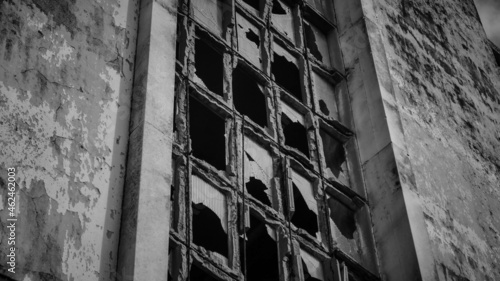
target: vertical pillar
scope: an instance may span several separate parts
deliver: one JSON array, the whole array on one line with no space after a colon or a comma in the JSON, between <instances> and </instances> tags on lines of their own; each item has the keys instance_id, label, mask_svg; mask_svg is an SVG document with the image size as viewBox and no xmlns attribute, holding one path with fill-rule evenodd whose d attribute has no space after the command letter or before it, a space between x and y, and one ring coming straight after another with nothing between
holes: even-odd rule
<instances>
[{"instance_id":1,"label":"vertical pillar","mask_svg":"<svg viewBox=\"0 0 500 281\"><path fill-rule=\"evenodd\" d=\"M171 167L173 134L175 62L176 42L177 0L142 0L140 9L132 104L127 172L122 210L122 224L118 257L117 280L167 280L168 270L168 252L170 221L170 188L172 181Z\"/></svg>"}]
</instances>

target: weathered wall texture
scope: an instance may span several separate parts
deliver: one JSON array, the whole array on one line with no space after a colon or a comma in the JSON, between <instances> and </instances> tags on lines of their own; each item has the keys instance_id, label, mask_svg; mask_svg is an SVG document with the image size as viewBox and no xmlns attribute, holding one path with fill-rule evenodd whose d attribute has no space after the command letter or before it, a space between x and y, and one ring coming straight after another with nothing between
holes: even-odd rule
<instances>
[{"instance_id":1,"label":"weathered wall texture","mask_svg":"<svg viewBox=\"0 0 500 281\"><path fill-rule=\"evenodd\" d=\"M132 78L136 39L138 0L103 0L13 0L0 2L0 196L0 237L0 273L18 280L114 280L121 209L121 201L126 159ZM6 196L7 170L10 166L16 168L18 217L16 232L16 276L6 271L6 229L5 221L7 217Z\"/></svg>"},{"instance_id":2,"label":"weathered wall texture","mask_svg":"<svg viewBox=\"0 0 500 281\"><path fill-rule=\"evenodd\" d=\"M384 39L384 44L411 164L415 177L416 189L424 214L427 230L431 243L435 280L500 280L500 177L500 71L489 48L472 0L451 0L435 1L413 0L385 0L381 1L370 1L376 12L374 17Z\"/></svg>"}]
</instances>

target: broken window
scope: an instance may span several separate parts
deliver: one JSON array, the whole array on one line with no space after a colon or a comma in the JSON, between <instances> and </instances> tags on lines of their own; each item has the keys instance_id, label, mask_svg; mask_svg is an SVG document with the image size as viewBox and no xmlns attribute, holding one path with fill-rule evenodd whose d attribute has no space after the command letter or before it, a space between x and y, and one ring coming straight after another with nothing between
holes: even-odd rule
<instances>
[{"instance_id":1,"label":"broken window","mask_svg":"<svg viewBox=\"0 0 500 281\"><path fill-rule=\"evenodd\" d=\"M325 172L334 175L337 179L341 173L344 173L345 168L346 156L344 148L342 143L328 133L324 129L320 129L320 136L322 141L324 158L325 158L326 165L327 171Z\"/></svg>"},{"instance_id":2,"label":"broken window","mask_svg":"<svg viewBox=\"0 0 500 281\"><path fill-rule=\"evenodd\" d=\"M215 252L227 258L228 258L228 246L227 205L225 195L202 179L197 176L191 175L192 195L192 210L193 214L192 221L192 227L193 243L210 251Z\"/></svg>"},{"instance_id":3,"label":"broken window","mask_svg":"<svg viewBox=\"0 0 500 281\"><path fill-rule=\"evenodd\" d=\"M299 69L299 62L297 58L292 55L287 51L276 43L274 43L273 46L274 51L273 60L271 64L271 70L274 80L278 84L286 90L293 96L299 100L299 101L303 102L301 86L301 77Z\"/></svg>"},{"instance_id":4,"label":"broken window","mask_svg":"<svg viewBox=\"0 0 500 281\"><path fill-rule=\"evenodd\" d=\"M196 38L195 41L195 81L205 86L207 89L220 96L223 96L223 55L216 51L208 44L202 39Z\"/></svg>"},{"instance_id":5,"label":"broken window","mask_svg":"<svg viewBox=\"0 0 500 281\"><path fill-rule=\"evenodd\" d=\"M336 96L341 89L343 85L334 86L331 82L315 71L312 71L312 77L314 93L318 100L318 104L320 112L329 117L334 119L338 119Z\"/></svg>"},{"instance_id":6,"label":"broken window","mask_svg":"<svg viewBox=\"0 0 500 281\"><path fill-rule=\"evenodd\" d=\"M249 138L245 137L244 142L244 175L246 191L254 198L266 205L272 207L273 198L272 185L272 181L274 173L273 160L271 154L261 146Z\"/></svg>"},{"instance_id":7,"label":"broken window","mask_svg":"<svg viewBox=\"0 0 500 281\"><path fill-rule=\"evenodd\" d=\"M243 0L243 2L247 7L251 8L250 11L251 11L258 16L259 16L261 10L262 1L260 0Z\"/></svg>"},{"instance_id":8,"label":"broken window","mask_svg":"<svg viewBox=\"0 0 500 281\"><path fill-rule=\"evenodd\" d=\"M323 63L326 67L331 67L331 61L329 48L327 36L319 29L317 27L306 21L304 21L304 33L306 41L306 45L310 53L319 61Z\"/></svg>"},{"instance_id":9,"label":"broken window","mask_svg":"<svg viewBox=\"0 0 500 281\"><path fill-rule=\"evenodd\" d=\"M225 120L207 108L194 98L190 97L189 101L190 133L192 153L195 157L205 161L215 167L216 169L224 171L226 166L225 159Z\"/></svg>"},{"instance_id":10,"label":"broken window","mask_svg":"<svg viewBox=\"0 0 500 281\"><path fill-rule=\"evenodd\" d=\"M355 212L344 204L333 197L328 196L327 202L330 210L330 218L333 223L332 227L334 227L333 232L342 234L342 236L348 239L354 239L354 233L356 232L357 226L356 228Z\"/></svg>"},{"instance_id":11,"label":"broken window","mask_svg":"<svg viewBox=\"0 0 500 281\"><path fill-rule=\"evenodd\" d=\"M292 182L294 205L294 212L292 216L291 221L295 226L304 230L312 236L321 241L321 236L319 232L318 221L318 211L317 202L315 197L313 184L308 180L299 174L292 170L291 169L292 178Z\"/></svg>"},{"instance_id":12,"label":"broken window","mask_svg":"<svg viewBox=\"0 0 500 281\"><path fill-rule=\"evenodd\" d=\"M282 111L281 116L281 124L285 141L285 145L295 148L299 151L303 153L307 157L309 157L308 134L307 130L304 125L305 124L305 120L304 116L296 111L285 103L281 102L281 107Z\"/></svg>"},{"instance_id":13,"label":"broken window","mask_svg":"<svg viewBox=\"0 0 500 281\"><path fill-rule=\"evenodd\" d=\"M233 81L232 85L233 89L233 99L236 110L242 114L247 116L261 127L267 127L267 118L268 116L267 111L266 98L264 94L264 87L257 82L253 76L243 69L241 65L238 65L233 72Z\"/></svg>"},{"instance_id":14,"label":"broken window","mask_svg":"<svg viewBox=\"0 0 500 281\"><path fill-rule=\"evenodd\" d=\"M275 230L250 213L250 227L246 234L246 251L245 260L241 263L246 265L247 281L279 281L279 263L277 247L277 236Z\"/></svg>"},{"instance_id":15,"label":"broken window","mask_svg":"<svg viewBox=\"0 0 500 281\"><path fill-rule=\"evenodd\" d=\"M204 270L199 268L196 264L192 264L191 267L189 274L189 280L192 281L218 281L217 279L212 276L207 272Z\"/></svg>"},{"instance_id":16,"label":"broken window","mask_svg":"<svg viewBox=\"0 0 500 281\"><path fill-rule=\"evenodd\" d=\"M258 68L262 70L261 45L261 41L260 32L259 28L246 19L245 17L238 13L237 20L238 46L238 50L240 54Z\"/></svg>"},{"instance_id":17,"label":"broken window","mask_svg":"<svg viewBox=\"0 0 500 281\"><path fill-rule=\"evenodd\" d=\"M300 250L300 254L302 261L302 268L304 277L304 281L321 281L325 280L324 275L322 262L312 255L306 251L301 248Z\"/></svg>"},{"instance_id":18,"label":"broken window","mask_svg":"<svg viewBox=\"0 0 500 281\"><path fill-rule=\"evenodd\" d=\"M295 26L294 22L293 11L291 7L279 0L273 0L273 4L271 12L271 21L274 27L286 36L295 44L295 37L296 39L295 30Z\"/></svg>"},{"instance_id":19,"label":"broken window","mask_svg":"<svg viewBox=\"0 0 500 281\"><path fill-rule=\"evenodd\" d=\"M329 0L306 0L306 2L310 5L329 20L332 21L334 20L333 13L333 1Z\"/></svg>"},{"instance_id":20,"label":"broken window","mask_svg":"<svg viewBox=\"0 0 500 281\"><path fill-rule=\"evenodd\" d=\"M231 15L232 17L231 9L232 5L230 0L194 0L191 1L193 9L193 15L196 20L201 23L207 28L215 34L224 38L227 33L227 29L231 22Z\"/></svg>"}]
</instances>

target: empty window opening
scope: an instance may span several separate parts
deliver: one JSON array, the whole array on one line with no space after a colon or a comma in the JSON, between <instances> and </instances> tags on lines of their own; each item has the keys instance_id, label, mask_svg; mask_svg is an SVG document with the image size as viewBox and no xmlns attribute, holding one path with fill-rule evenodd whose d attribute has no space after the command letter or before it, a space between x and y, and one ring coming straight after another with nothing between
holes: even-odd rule
<instances>
[{"instance_id":1,"label":"empty window opening","mask_svg":"<svg viewBox=\"0 0 500 281\"><path fill-rule=\"evenodd\" d=\"M248 192L252 197L258 200L264 204L271 207L272 206L268 196L266 193L267 188L268 189L262 181L253 177L250 177L250 179L245 185Z\"/></svg>"},{"instance_id":2,"label":"empty window opening","mask_svg":"<svg viewBox=\"0 0 500 281\"><path fill-rule=\"evenodd\" d=\"M249 6L258 11L260 11L260 0L243 0L243 2L247 4Z\"/></svg>"},{"instance_id":3,"label":"empty window opening","mask_svg":"<svg viewBox=\"0 0 500 281\"><path fill-rule=\"evenodd\" d=\"M202 40L197 38L195 41L195 74L208 89L219 96L223 96L223 56L209 45Z\"/></svg>"},{"instance_id":4,"label":"empty window opening","mask_svg":"<svg viewBox=\"0 0 500 281\"><path fill-rule=\"evenodd\" d=\"M294 19L292 13L292 8L278 0L273 0L273 6L271 12L271 21L273 25L281 32L287 36L291 41L295 43L295 32Z\"/></svg>"},{"instance_id":5,"label":"empty window opening","mask_svg":"<svg viewBox=\"0 0 500 281\"><path fill-rule=\"evenodd\" d=\"M329 0L306 0L306 2L316 9L316 10L324 15L327 19L332 20L333 20L333 5L332 7L333 1Z\"/></svg>"},{"instance_id":6,"label":"empty window opening","mask_svg":"<svg viewBox=\"0 0 500 281\"><path fill-rule=\"evenodd\" d=\"M271 189L272 185L272 180L274 176L273 158L268 151L250 138L245 137L244 142L244 181L246 184L251 183L247 186L252 189L247 188L247 192L253 196L256 192L256 189L265 193L267 199L261 198L258 193L255 198L267 205L266 202L273 203L273 193ZM259 184L261 183L265 185L265 189ZM260 183L255 182L258 180Z\"/></svg>"},{"instance_id":7,"label":"empty window opening","mask_svg":"<svg viewBox=\"0 0 500 281\"><path fill-rule=\"evenodd\" d=\"M192 281L218 281L218 280L194 264L192 264L191 267L189 274L189 280Z\"/></svg>"},{"instance_id":8,"label":"empty window opening","mask_svg":"<svg viewBox=\"0 0 500 281\"><path fill-rule=\"evenodd\" d=\"M263 86L259 85L257 81L247 72L239 65L233 72L233 81L232 85L233 89L233 98L235 107L238 112L249 117L254 122L263 127L267 127L267 110L266 99Z\"/></svg>"},{"instance_id":9,"label":"empty window opening","mask_svg":"<svg viewBox=\"0 0 500 281\"><path fill-rule=\"evenodd\" d=\"M190 97L189 101L190 123L190 133L192 152L194 156L207 162L219 170L225 170L226 165L225 160L225 120L221 118L203 105L193 97Z\"/></svg>"},{"instance_id":10,"label":"empty window opening","mask_svg":"<svg viewBox=\"0 0 500 281\"><path fill-rule=\"evenodd\" d=\"M261 41L260 36L260 29L255 25L245 18L245 17L238 13L237 18L237 24L238 46L238 50L240 54L254 65L260 69L262 69L262 61L260 49L260 45Z\"/></svg>"},{"instance_id":11,"label":"empty window opening","mask_svg":"<svg viewBox=\"0 0 500 281\"><path fill-rule=\"evenodd\" d=\"M200 178L194 175L191 177L192 191L192 205L193 217L192 224L193 242L197 245L204 247L207 250L218 253L227 258L228 256L227 216L226 197L222 193Z\"/></svg>"},{"instance_id":12,"label":"empty window opening","mask_svg":"<svg viewBox=\"0 0 500 281\"><path fill-rule=\"evenodd\" d=\"M356 229L355 212L343 204L339 201L332 197L329 197L327 201L330 212L330 217L333 221L336 227L345 238L349 239L353 239Z\"/></svg>"},{"instance_id":13,"label":"empty window opening","mask_svg":"<svg viewBox=\"0 0 500 281\"><path fill-rule=\"evenodd\" d=\"M274 230L263 222L254 216L250 214L250 227L247 233L245 263L247 275L247 281L279 281L279 263L277 250L276 235Z\"/></svg>"},{"instance_id":14,"label":"empty window opening","mask_svg":"<svg viewBox=\"0 0 500 281\"><path fill-rule=\"evenodd\" d=\"M295 226L304 230L314 237L317 237L318 227L318 223L317 214L311 210L298 187L293 182L293 191L295 210L293 215L291 221Z\"/></svg>"},{"instance_id":15,"label":"empty window opening","mask_svg":"<svg viewBox=\"0 0 500 281\"><path fill-rule=\"evenodd\" d=\"M285 139L285 145L295 148L301 152L307 157L309 157L308 134L307 129L303 126L304 121L304 117L302 115L283 103L282 104L281 125L283 130L283 134Z\"/></svg>"},{"instance_id":16,"label":"empty window opening","mask_svg":"<svg viewBox=\"0 0 500 281\"><path fill-rule=\"evenodd\" d=\"M299 68L296 64L285 57L285 55L281 55L275 52L274 53L273 60L271 64L271 71L275 81L301 102L303 101L302 97L301 86L301 80ZM276 44L273 46L277 46Z\"/></svg>"},{"instance_id":17,"label":"empty window opening","mask_svg":"<svg viewBox=\"0 0 500 281\"><path fill-rule=\"evenodd\" d=\"M322 141L323 147L323 151L326 164L327 167L335 177L338 177L343 170L343 164L345 163L346 159L345 151L342 143L338 141L333 137L326 132L325 130L321 129L320 134Z\"/></svg>"},{"instance_id":18,"label":"empty window opening","mask_svg":"<svg viewBox=\"0 0 500 281\"><path fill-rule=\"evenodd\" d=\"M300 253L302 261L302 266L304 278L304 281L323 281L324 279L323 267L321 262L316 258L310 254L306 251L300 249Z\"/></svg>"}]
</instances>

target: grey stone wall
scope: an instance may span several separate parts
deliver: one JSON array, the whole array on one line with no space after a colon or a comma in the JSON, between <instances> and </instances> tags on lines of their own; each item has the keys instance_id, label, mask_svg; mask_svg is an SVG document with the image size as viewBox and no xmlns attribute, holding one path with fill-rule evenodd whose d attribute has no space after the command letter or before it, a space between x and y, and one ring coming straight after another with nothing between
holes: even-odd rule
<instances>
[{"instance_id":1,"label":"grey stone wall","mask_svg":"<svg viewBox=\"0 0 500 281\"><path fill-rule=\"evenodd\" d=\"M84 0L0 1L0 238L0 274L19 280L114 280L121 213L121 203L128 138L128 131L137 28L138 1L129 0L96 1ZM6 219L8 215L7 204L7 170L10 166L15 168L18 187L16 191L17 214L16 235L16 275L7 272Z\"/></svg>"}]
</instances>

